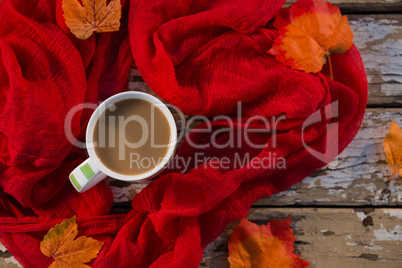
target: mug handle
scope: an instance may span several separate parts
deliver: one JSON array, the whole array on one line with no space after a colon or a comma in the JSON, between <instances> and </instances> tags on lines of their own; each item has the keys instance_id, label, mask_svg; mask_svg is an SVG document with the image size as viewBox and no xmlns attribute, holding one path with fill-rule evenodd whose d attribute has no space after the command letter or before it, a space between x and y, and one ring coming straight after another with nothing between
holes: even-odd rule
<instances>
[{"instance_id":1,"label":"mug handle","mask_svg":"<svg viewBox=\"0 0 402 268\"><path fill-rule=\"evenodd\" d=\"M70 173L69 178L71 182L74 187L78 192L82 193L94 186L98 183L106 178L107 176L106 174L102 173L94 161L90 158L86 160L78 166Z\"/></svg>"}]
</instances>

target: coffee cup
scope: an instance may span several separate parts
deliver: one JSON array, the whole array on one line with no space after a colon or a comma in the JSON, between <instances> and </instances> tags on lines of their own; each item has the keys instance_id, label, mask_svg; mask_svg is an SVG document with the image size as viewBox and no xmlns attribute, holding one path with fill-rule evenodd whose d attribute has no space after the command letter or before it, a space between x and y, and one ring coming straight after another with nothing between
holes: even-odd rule
<instances>
[{"instance_id":1,"label":"coffee cup","mask_svg":"<svg viewBox=\"0 0 402 268\"><path fill-rule=\"evenodd\" d=\"M86 145L89 157L71 172L69 178L75 189L79 192L84 192L109 176L118 180L131 182L150 179L156 176L168 163L174 154L177 142L177 130L173 116L165 104L153 96L142 92L129 91L114 95L103 102L96 108L89 121L86 131Z\"/></svg>"}]
</instances>

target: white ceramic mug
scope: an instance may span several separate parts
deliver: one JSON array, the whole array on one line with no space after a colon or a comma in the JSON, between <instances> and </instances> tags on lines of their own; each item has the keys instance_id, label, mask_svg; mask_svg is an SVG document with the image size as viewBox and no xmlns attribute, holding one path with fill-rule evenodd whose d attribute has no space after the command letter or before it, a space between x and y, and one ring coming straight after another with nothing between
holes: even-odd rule
<instances>
[{"instance_id":1,"label":"white ceramic mug","mask_svg":"<svg viewBox=\"0 0 402 268\"><path fill-rule=\"evenodd\" d=\"M92 187L104 179L108 176L123 181L136 181L149 179L157 175L173 156L177 142L177 130L174 118L169 110L163 102L151 95L141 92L133 91L129 91L114 95L103 102L99 105L92 115L89 121L86 132L86 142L89 158L82 163L72 171L69 177L72 184L78 192L84 192ZM133 175L128 175L120 174L107 168L100 160L95 151L95 145L93 142L93 137L95 126L101 114L111 105L126 99L138 99L147 101L157 106L163 113L167 119L170 127L170 141L167 153L161 162L158 163L153 169L141 174Z\"/></svg>"}]
</instances>

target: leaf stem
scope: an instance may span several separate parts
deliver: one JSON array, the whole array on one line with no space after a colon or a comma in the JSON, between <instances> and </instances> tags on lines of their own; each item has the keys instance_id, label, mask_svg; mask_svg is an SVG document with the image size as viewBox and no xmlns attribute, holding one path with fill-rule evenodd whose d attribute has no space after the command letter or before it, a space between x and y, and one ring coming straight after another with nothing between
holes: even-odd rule
<instances>
[{"instance_id":1,"label":"leaf stem","mask_svg":"<svg viewBox=\"0 0 402 268\"><path fill-rule=\"evenodd\" d=\"M388 177L387 180L387 181L391 179L393 176L397 174L398 170L399 169L395 168L393 174Z\"/></svg>"},{"instance_id":2,"label":"leaf stem","mask_svg":"<svg viewBox=\"0 0 402 268\"><path fill-rule=\"evenodd\" d=\"M333 69L331 59L329 54L328 57L328 61L330 73L330 79L333 80L334 80Z\"/></svg>"}]
</instances>

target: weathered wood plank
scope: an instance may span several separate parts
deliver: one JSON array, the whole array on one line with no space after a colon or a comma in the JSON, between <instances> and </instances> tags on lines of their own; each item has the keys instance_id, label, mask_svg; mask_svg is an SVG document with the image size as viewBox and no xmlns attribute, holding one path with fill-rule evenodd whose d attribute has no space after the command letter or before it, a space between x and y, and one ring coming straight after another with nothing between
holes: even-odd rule
<instances>
[{"instance_id":1,"label":"weathered wood plank","mask_svg":"<svg viewBox=\"0 0 402 268\"><path fill-rule=\"evenodd\" d=\"M359 14L363 13L367 14L388 13L400 13L402 10L402 2L397 0L352 0L354 1L346 0L330 0L331 4L336 4L344 14L354 14L359 13ZM285 5L288 6L297 1L295 0L288 0Z\"/></svg>"},{"instance_id":2,"label":"weathered wood plank","mask_svg":"<svg viewBox=\"0 0 402 268\"><path fill-rule=\"evenodd\" d=\"M402 99L402 54L400 49L402 46L402 15L370 15L366 16L360 15L351 15L349 19L351 27L354 33L354 42L361 54L366 70L369 86L369 92L368 105L379 106L387 106L392 105L401 107Z\"/></svg>"},{"instance_id":3,"label":"weathered wood plank","mask_svg":"<svg viewBox=\"0 0 402 268\"><path fill-rule=\"evenodd\" d=\"M284 219L292 216L292 227L296 236L295 251L304 259L310 262L312 268L317 267L336 268L343 267L348 268L363 267L368 268L387 267L392 268L402 267L402 253L401 249L402 237L402 209L347 208L252 208L247 218L251 221L260 225L265 224L272 219ZM200 267L221 268L229 267L227 259L228 254L227 244L230 239L230 235L238 222L232 222L216 240L207 246ZM9 268L22 267L0 244L0 267Z\"/></svg>"},{"instance_id":4,"label":"weathered wood plank","mask_svg":"<svg viewBox=\"0 0 402 268\"><path fill-rule=\"evenodd\" d=\"M250 219L264 224L271 218L292 216L294 220L293 224L297 237L296 249L301 252L303 257L310 261L313 267L378 267L402 267L400 245L402 235L401 210L393 209L378 209L365 215L363 211L354 211L350 209L326 209L276 208L264 209L256 208L250 214ZM386 176L390 174L390 169L386 163L382 147L382 141L386 134L392 118L402 125L401 109L368 109L362 128L353 142L339 158L337 165L331 165L317 172L302 182L279 194L256 202L256 206L324 205L339 206L398 206L402 204L402 178L385 182ZM402 15L393 14L389 15L348 15L354 34L354 41L361 53L365 65L369 83L369 105L373 107L388 107L393 106L402 107ZM343 12L351 13L370 12L376 13L383 12L397 13L401 11L401 0L335 0L331 3L337 3ZM227 267L226 254L229 229L209 247L202 264L204 268L207 263L211 267ZM135 194L145 187L148 183L122 183L110 179L109 183L115 198L116 206L128 207L130 201ZM149 88L142 81L137 70L133 69L130 75L130 88L150 92ZM0 267L20 267L17 261L0 245ZM362 218L366 226L360 221Z\"/></svg>"},{"instance_id":5,"label":"weathered wood plank","mask_svg":"<svg viewBox=\"0 0 402 268\"><path fill-rule=\"evenodd\" d=\"M332 163L325 168L318 171L300 183L296 184L286 191L259 201L254 205L329 205L352 206L366 205L381 206L397 206L402 204L402 179L398 177L387 182L386 179L391 173L391 169L385 161L385 155L382 143L388 131L393 117L398 124L402 125L401 109L368 109L365 116L361 129L353 141L338 158L336 163Z\"/></svg>"},{"instance_id":6,"label":"weathered wood plank","mask_svg":"<svg viewBox=\"0 0 402 268\"><path fill-rule=\"evenodd\" d=\"M401 249L402 237L402 209L376 209L372 208L358 209L300 208L259 208L250 210L248 219L260 225L265 224L272 218L283 219L292 216L292 227L296 236L295 251L304 259L310 262L310 267L337 268L341 267L350 268L362 267L369 268L386 267L393 268L402 267L402 253ZM213 242L207 246L200 267L222 268L229 267L227 259L228 254L227 244L230 239L230 235L238 222L234 222Z\"/></svg>"},{"instance_id":7,"label":"weathered wood plank","mask_svg":"<svg viewBox=\"0 0 402 268\"><path fill-rule=\"evenodd\" d=\"M386 183L384 179L391 171L386 163L381 143L385 136L391 120L395 118L400 123L400 110L369 109L361 130L355 140L338 159L339 163L317 172L303 182L280 194L256 203L256 205L291 205L295 204L306 205L369 205L389 205L394 206L402 203L401 180L397 179ZM369 105L380 106L402 106L402 55L400 51L402 36L402 15L352 15L349 20L355 35L355 42L361 53L365 65L369 83ZM115 201L121 205L129 204L134 194L146 186L147 182L130 184L113 181L110 185L115 195ZM130 75L130 89L143 91L154 94L150 88L143 82L137 70L133 69Z\"/></svg>"},{"instance_id":8,"label":"weathered wood plank","mask_svg":"<svg viewBox=\"0 0 402 268\"><path fill-rule=\"evenodd\" d=\"M365 116L361 129L353 141L337 159L337 163L333 162L325 168L319 170L309 177L285 191L270 197L261 200L255 203L256 206L278 206L301 205L322 205L355 206L371 205L376 206L395 206L402 205L402 178L397 178L387 182L386 178L391 174L391 170L385 160L382 142L388 132L393 117L398 124L402 125L402 109L368 109ZM128 205L133 196L144 188L149 182L130 183L117 181L110 179L108 183L114 194L115 202L118 206Z\"/></svg>"},{"instance_id":9,"label":"weathered wood plank","mask_svg":"<svg viewBox=\"0 0 402 268\"><path fill-rule=\"evenodd\" d=\"M338 5L341 4L351 4L368 5L376 3L385 5L388 4L396 4L400 2L400 0L329 0L330 3ZM286 3L286 5L290 5L296 2L298 0L287 0Z\"/></svg>"}]
</instances>

